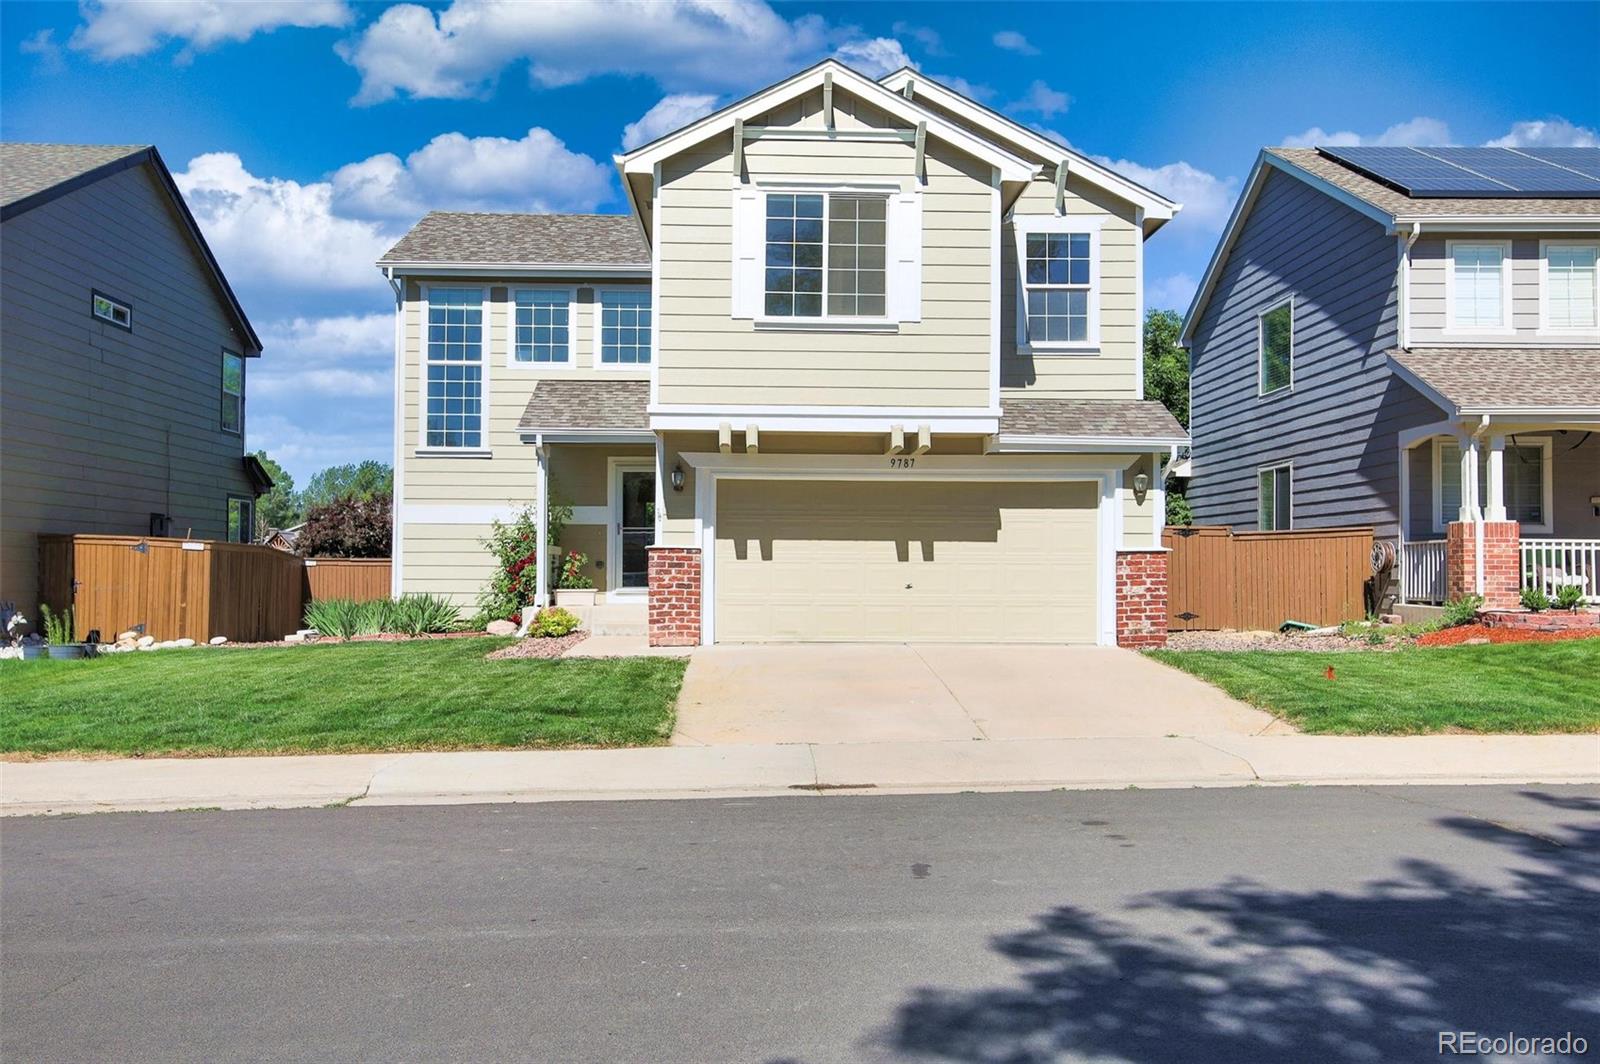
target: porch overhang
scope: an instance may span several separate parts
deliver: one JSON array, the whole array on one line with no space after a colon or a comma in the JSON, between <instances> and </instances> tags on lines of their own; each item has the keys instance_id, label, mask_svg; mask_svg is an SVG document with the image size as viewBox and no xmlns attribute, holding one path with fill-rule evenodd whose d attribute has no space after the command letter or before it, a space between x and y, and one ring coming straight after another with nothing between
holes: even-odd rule
<instances>
[{"instance_id":1,"label":"porch overhang","mask_svg":"<svg viewBox=\"0 0 1600 1064\"><path fill-rule=\"evenodd\" d=\"M528 443L651 443L655 438L646 412L650 383L646 380L592 380L542 380L536 383L518 426L519 438Z\"/></svg>"},{"instance_id":2,"label":"porch overhang","mask_svg":"<svg viewBox=\"0 0 1600 1064\"><path fill-rule=\"evenodd\" d=\"M1499 425L1530 427L1592 426L1600 423L1600 348L1491 348L1431 347L1391 350L1388 357L1395 373L1456 421L1491 421Z\"/></svg>"}]
</instances>

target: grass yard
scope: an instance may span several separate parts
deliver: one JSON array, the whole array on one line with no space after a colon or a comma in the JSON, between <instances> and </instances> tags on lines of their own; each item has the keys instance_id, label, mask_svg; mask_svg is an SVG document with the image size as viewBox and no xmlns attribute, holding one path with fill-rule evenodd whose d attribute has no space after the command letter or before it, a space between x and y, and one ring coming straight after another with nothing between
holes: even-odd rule
<instances>
[{"instance_id":1,"label":"grass yard","mask_svg":"<svg viewBox=\"0 0 1600 1064\"><path fill-rule=\"evenodd\" d=\"M1577 640L1563 643L1467 646L1365 653L1154 651L1149 656L1214 684L1235 697L1285 717L1305 732L1325 734L1417 734L1459 731L1483 733L1600 732L1600 640ZM1336 678L1328 681L1324 670L1332 665Z\"/></svg>"},{"instance_id":2,"label":"grass yard","mask_svg":"<svg viewBox=\"0 0 1600 1064\"><path fill-rule=\"evenodd\" d=\"M660 744L670 735L686 660L678 658L485 661L484 654L512 641L477 638L250 649L196 649L110 655L88 661L0 661L0 754L216 755L220 754L632 746Z\"/></svg>"}]
</instances>

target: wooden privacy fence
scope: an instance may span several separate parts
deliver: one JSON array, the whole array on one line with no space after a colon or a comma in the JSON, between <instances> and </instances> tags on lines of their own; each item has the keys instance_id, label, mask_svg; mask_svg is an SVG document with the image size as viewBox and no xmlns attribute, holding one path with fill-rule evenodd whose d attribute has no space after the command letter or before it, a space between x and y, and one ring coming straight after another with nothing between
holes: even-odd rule
<instances>
[{"instance_id":1,"label":"wooden privacy fence","mask_svg":"<svg viewBox=\"0 0 1600 1064\"><path fill-rule=\"evenodd\" d=\"M1271 532L1236 532L1227 527L1189 526L1165 528L1161 543L1170 549L1168 599L1170 630L1275 630L1288 619L1324 626L1365 616L1365 585L1371 573L1372 528L1342 528Z\"/></svg>"},{"instance_id":2,"label":"wooden privacy fence","mask_svg":"<svg viewBox=\"0 0 1600 1064\"><path fill-rule=\"evenodd\" d=\"M137 630L161 640L187 638L203 643L220 634L233 641L273 641L301 628L305 604L313 597L387 598L389 594L389 560L309 560L268 547L224 542L99 535L40 535L39 599L57 611L71 605L79 639L96 628L108 642L124 630Z\"/></svg>"}]
</instances>

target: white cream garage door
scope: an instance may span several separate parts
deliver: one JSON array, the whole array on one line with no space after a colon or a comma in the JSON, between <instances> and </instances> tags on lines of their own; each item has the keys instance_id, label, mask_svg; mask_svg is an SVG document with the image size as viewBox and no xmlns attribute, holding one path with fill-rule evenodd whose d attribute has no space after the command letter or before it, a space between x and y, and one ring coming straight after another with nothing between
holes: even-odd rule
<instances>
[{"instance_id":1,"label":"white cream garage door","mask_svg":"<svg viewBox=\"0 0 1600 1064\"><path fill-rule=\"evenodd\" d=\"M719 480L714 567L715 637L718 642L834 641L1096 642L1098 495L1095 484L1083 482L937 482L749 480Z\"/></svg>"}]
</instances>

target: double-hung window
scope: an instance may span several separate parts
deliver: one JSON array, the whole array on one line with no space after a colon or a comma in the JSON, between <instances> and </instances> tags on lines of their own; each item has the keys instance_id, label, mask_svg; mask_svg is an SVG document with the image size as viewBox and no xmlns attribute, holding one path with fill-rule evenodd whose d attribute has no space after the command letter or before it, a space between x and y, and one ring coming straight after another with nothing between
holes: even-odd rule
<instances>
[{"instance_id":1,"label":"double-hung window","mask_svg":"<svg viewBox=\"0 0 1600 1064\"><path fill-rule=\"evenodd\" d=\"M1450 329L1459 332L1508 331L1510 324L1510 277L1509 246L1505 243L1450 241L1448 245L1448 312Z\"/></svg>"},{"instance_id":2,"label":"double-hung window","mask_svg":"<svg viewBox=\"0 0 1600 1064\"><path fill-rule=\"evenodd\" d=\"M484 447L483 414L483 295L480 289L433 289L428 292L426 362L426 401L425 446L432 448L478 449Z\"/></svg>"},{"instance_id":3,"label":"double-hung window","mask_svg":"<svg viewBox=\"0 0 1600 1064\"><path fill-rule=\"evenodd\" d=\"M1258 530L1263 531L1287 530L1291 528L1292 495L1292 463L1286 462L1258 469Z\"/></svg>"},{"instance_id":4,"label":"double-hung window","mask_svg":"<svg viewBox=\"0 0 1600 1064\"><path fill-rule=\"evenodd\" d=\"M763 312L768 318L885 318L887 313L887 195L838 192L773 193L766 195Z\"/></svg>"},{"instance_id":5,"label":"double-hung window","mask_svg":"<svg viewBox=\"0 0 1600 1064\"><path fill-rule=\"evenodd\" d=\"M1293 386L1293 297L1261 313L1258 317L1258 394L1264 396Z\"/></svg>"},{"instance_id":6,"label":"double-hung window","mask_svg":"<svg viewBox=\"0 0 1600 1064\"><path fill-rule=\"evenodd\" d=\"M524 365L553 365L564 366L570 364L570 323L572 294L570 289L530 289L514 291L514 334L512 355L514 363Z\"/></svg>"},{"instance_id":7,"label":"double-hung window","mask_svg":"<svg viewBox=\"0 0 1600 1064\"><path fill-rule=\"evenodd\" d=\"M220 421L223 431L236 434L243 434L244 379L244 360L239 354L224 350L221 355L221 370Z\"/></svg>"},{"instance_id":8,"label":"double-hung window","mask_svg":"<svg viewBox=\"0 0 1600 1064\"><path fill-rule=\"evenodd\" d=\"M1600 301L1600 273L1597 269L1597 245L1593 243L1548 242L1543 247L1542 276L1542 325L1544 329L1564 331L1592 331L1600 326L1596 308Z\"/></svg>"},{"instance_id":9,"label":"double-hung window","mask_svg":"<svg viewBox=\"0 0 1600 1064\"><path fill-rule=\"evenodd\" d=\"M646 289L597 291L599 314L598 346L599 364L603 367L618 367L650 364L652 341L651 293Z\"/></svg>"},{"instance_id":10,"label":"double-hung window","mask_svg":"<svg viewBox=\"0 0 1600 1064\"><path fill-rule=\"evenodd\" d=\"M1099 343L1099 232L1095 219L1073 218L1017 218L1017 256L1020 269L1018 343L1032 351L1066 350L1093 350Z\"/></svg>"}]
</instances>

